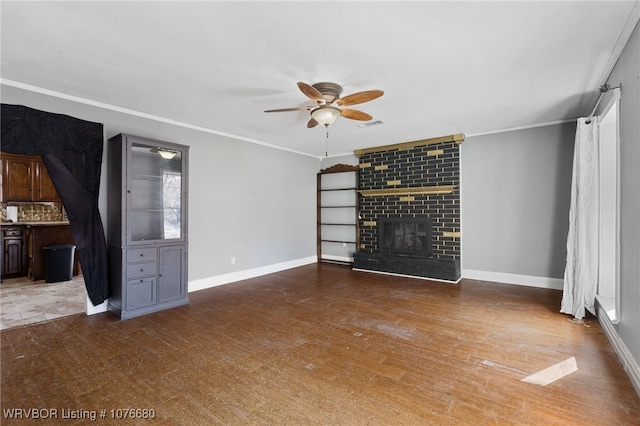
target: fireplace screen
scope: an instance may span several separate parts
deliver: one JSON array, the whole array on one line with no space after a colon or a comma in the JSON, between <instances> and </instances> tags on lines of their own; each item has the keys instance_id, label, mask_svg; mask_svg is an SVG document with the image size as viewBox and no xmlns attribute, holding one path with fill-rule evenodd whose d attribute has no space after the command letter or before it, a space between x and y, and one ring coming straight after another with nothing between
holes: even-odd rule
<instances>
[{"instance_id":1,"label":"fireplace screen","mask_svg":"<svg viewBox=\"0 0 640 426\"><path fill-rule=\"evenodd\" d=\"M432 241L431 222L429 218L383 218L378 220L379 234L379 241L380 253L424 257L431 256L432 252Z\"/></svg>"}]
</instances>

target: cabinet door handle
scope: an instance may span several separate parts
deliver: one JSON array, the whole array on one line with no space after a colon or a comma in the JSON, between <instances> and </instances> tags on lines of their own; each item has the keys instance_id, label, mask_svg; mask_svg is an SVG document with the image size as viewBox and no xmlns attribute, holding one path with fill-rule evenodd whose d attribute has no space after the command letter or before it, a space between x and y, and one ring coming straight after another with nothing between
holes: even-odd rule
<instances>
[{"instance_id":1,"label":"cabinet door handle","mask_svg":"<svg viewBox=\"0 0 640 426\"><path fill-rule=\"evenodd\" d=\"M141 267L140 272L144 272L144 269L142 268Z\"/></svg>"},{"instance_id":2,"label":"cabinet door handle","mask_svg":"<svg viewBox=\"0 0 640 426\"><path fill-rule=\"evenodd\" d=\"M141 252L140 257L144 257L144 254L142 253Z\"/></svg>"}]
</instances>

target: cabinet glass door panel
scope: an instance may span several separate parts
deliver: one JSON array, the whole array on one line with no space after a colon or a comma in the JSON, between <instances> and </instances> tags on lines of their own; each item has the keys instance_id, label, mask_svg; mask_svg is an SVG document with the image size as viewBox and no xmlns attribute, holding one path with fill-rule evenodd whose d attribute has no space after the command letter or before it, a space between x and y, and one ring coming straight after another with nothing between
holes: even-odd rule
<instances>
[{"instance_id":1,"label":"cabinet glass door panel","mask_svg":"<svg viewBox=\"0 0 640 426\"><path fill-rule=\"evenodd\" d=\"M131 229L131 241L144 241L159 240L163 239L163 211L136 211L134 210L131 215L130 223Z\"/></svg>"},{"instance_id":2,"label":"cabinet glass door panel","mask_svg":"<svg viewBox=\"0 0 640 426\"><path fill-rule=\"evenodd\" d=\"M182 204L183 195L181 190L182 170L182 153L179 151L133 143L131 154L131 168L132 172L129 183L130 193L129 201L131 206L130 227L131 242L174 239L180 239L182 226Z\"/></svg>"},{"instance_id":3,"label":"cabinet glass door panel","mask_svg":"<svg viewBox=\"0 0 640 426\"><path fill-rule=\"evenodd\" d=\"M164 238L180 238L181 232L181 174L178 172L164 170L162 183L163 187L163 196L162 200L163 212L163 226Z\"/></svg>"}]
</instances>

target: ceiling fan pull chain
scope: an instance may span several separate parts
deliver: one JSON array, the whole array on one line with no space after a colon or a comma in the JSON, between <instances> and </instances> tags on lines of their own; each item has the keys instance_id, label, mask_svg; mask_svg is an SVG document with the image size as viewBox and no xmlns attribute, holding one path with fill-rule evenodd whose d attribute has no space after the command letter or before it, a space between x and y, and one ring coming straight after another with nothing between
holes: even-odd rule
<instances>
[{"instance_id":1,"label":"ceiling fan pull chain","mask_svg":"<svg viewBox=\"0 0 640 426\"><path fill-rule=\"evenodd\" d=\"M328 139L329 137L328 126L325 127L326 132L325 147L325 157L328 157Z\"/></svg>"}]
</instances>

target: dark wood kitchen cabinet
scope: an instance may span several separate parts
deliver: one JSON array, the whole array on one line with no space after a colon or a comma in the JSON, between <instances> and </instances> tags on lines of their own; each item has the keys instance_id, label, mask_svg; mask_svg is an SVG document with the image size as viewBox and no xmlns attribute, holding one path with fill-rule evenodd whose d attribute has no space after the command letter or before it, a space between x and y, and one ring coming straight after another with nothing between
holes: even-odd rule
<instances>
[{"instance_id":1,"label":"dark wood kitchen cabinet","mask_svg":"<svg viewBox=\"0 0 640 426\"><path fill-rule=\"evenodd\" d=\"M2 262L2 277L6 278L23 276L27 275L27 268L28 262L26 236L27 232L26 228L19 226L14 227L2 227L2 247L3 251Z\"/></svg>"},{"instance_id":2,"label":"dark wood kitchen cabinet","mask_svg":"<svg viewBox=\"0 0 640 426\"><path fill-rule=\"evenodd\" d=\"M187 292L187 216L188 146L122 134L110 139L108 145L108 228L108 238L110 265L110 295L108 309L123 320L189 303Z\"/></svg>"},{"instance_id":3,"label":"dark wood kitchen cabinet","mask_svg":"<svg viewBox=\"0 0 640 426\"><path fill-rule=\"evenodd\" d=\"M34 201L50 201L59 202L60 199L53 183L42 160L35 162L34 178L33 185Z\"/></svg>"},{"instance_id":4,"label":"dark wood kitchen cabinet","mask_svg":"<svg viewBox=\"0 0 640 426\"><path fill-rule=\"evenodd\" d=\"M26 276L35 281L46 279L46 268L44 256L44 248L50 246L75 244L70 225L66 224L51 224L44 222L37 224L2 225L2 278L9 278ZM80 275L81 270L78 257L74 256L73 276Z\"/></svg>"},{"instance_id":5,"label":"dark wood kitchen cabinet","mask_svg":"<svg viewBox=\"0 0 640 426\"><path fill-rule=\"evenodd\" d=\"M0 156L2 175L2 189L0 195L0 201L5 202L13 201L16 202L43 202L45 201L60 202L60 199L44 164L39 156L32 156L13 154L3 152Z\"/></svg>"},{"instance_id":6,"label":"dark wood kitchen cabinet","mask_svg":"<svg viewBox=\"0 0 640 426\"><path fill-rule=\"evenodd\" d=\"M1 201L5 202L10 201L33 201L33 184L32 186L35 165L31 156L20 156L11 154L1 153L2 173L2 192Z\"/></svg>"}]
</instances>

